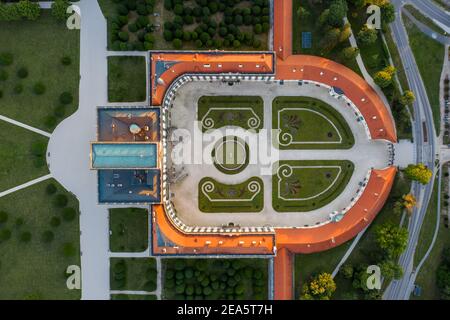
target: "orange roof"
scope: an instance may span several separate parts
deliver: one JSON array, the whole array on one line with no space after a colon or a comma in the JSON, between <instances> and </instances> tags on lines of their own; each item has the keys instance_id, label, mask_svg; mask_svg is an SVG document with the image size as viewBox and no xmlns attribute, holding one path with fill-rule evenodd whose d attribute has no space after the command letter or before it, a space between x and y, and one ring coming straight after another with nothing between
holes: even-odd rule
<instances>
[{"instance_id":1,"label":"orange roof","mask_svg":"<svg viewBox=\"0 0 450 320\"><path fill-rule=\"evenodd\" d=\"M293 9L293 5L292 0L275 0L274 3L274 36L273 48L279 58L284 59L292 55L292 37Z\"/></svg>"},{"instance_id":2,"label":"orange roof","mask_svg":"<svg viewBox=\"0 0 450 320\"><path fill-rule=\"evenodd\" d=\"M392 187L397 170L394 166L383 170L373 170L364 192L352 208L347 212L342 220L336 223L332 222L322 226L313 228L291 229L276 229L276 242L278 248L286 248L295 253L310 253L323 251L339 245L349 240L355 236L368 225L369 225L383 207Z\"/></svg>"},{"instance_id":3,"label":"orange roof","mask_svg":"<svg viewBox=\"0 0 450 320\"><path fill-rule=\"evenodd\" d=\"M153 252L157 254L259 254L264 255L269 254L273 254L273 249L275 245L275 237L274 233L256 234L187 234L180 231L174 226L167 216L163 205L153 205L153 216L154 220L152 226ZM158 242L158 235L162 235L165 238L167 245L161 246Z\"/></svg>"},{"instance_id":4,"label":"orange roof","mask_svg":"<svg viewBox=\"0 0 450 320\"><path fill-rule=\"evenodd\" d=\"M277 254L274 260L274 288L275 294L274 296L275 300L292 300L293 296L293 255L286 248L282 248L276 252Z\"/></svg>"},{"instance_id":5,"label":"orange roof","mask_svg":"<svg viewBox=\"0 0 450 320\"><path fill-rule=\"evenodd\" d=\"M150 55L151 63L151 95L152 105L156 106L161 104L167 89L172 83L177 78L184 74L192 73L209 74L231 73L256 74L269 74L274 72L274 56L270 53L227 53L220 51L215 52L203 53L189 53L185 52L179 53L153 53ZM155 75L162 67L163 69L159 75ZM160 76L156 80L155 76Z\"/></svg>"},{"instance_id":6,"label":"orange roof","mask_svg":"<svg viewBox=\"0 0 450 320\"><path fill-rule=\"evenodd\" d=\"M298 55L288 57L284 60L278 59L277 64L276 78L286 80L309 80L319 82L334 87L338 87L343 90L345 94L357 107L367 122L371 135L373 139L384 139L393 142L397 141L396 131L394 122L386 106L372 87L362 78L350 69L342 65L327 59L314 56Z\"/></svg>"}]
</instances>

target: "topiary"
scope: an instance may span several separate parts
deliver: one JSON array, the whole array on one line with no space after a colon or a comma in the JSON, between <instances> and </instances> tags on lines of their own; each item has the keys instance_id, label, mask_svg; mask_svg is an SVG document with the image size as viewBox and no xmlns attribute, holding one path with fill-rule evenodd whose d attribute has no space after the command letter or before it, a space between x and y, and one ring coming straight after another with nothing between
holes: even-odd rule
<instances>
[{"instance_id":1,"label":"topiary","mask_svg":"<svg viewBox=\"0 0 450 320\"><path fill-rule=\"evenodd\" d=\"M59 195L56 195L53 201L54 206L57 207L62 208L66 207L68 203L68 199L66 195L62 194L57 194Z\"/></svg>"},{"instance_id":2,"label":"topiary","mask_svg":"<svg viewBox=\"0 0 450 320\"><path fill-rule=\"evenodd\" d=\"M51 129L55 127L57 123L57 119L53 116L48 116L44 119L44 123L47 128Z\"/></svg>"},{"instance_id":3,"label":"topiary","mask_svg":"<svg viewBox=\"0 0 450 320\"><path fill-rule=\"evenodd\" d=\"M26 243L31 241L32 236L30 232L26 231L27 232L23 232L20 236L20 241L24 242Z\"/></svg>"},{"instance_id":4,"label":"topiary","mask_svg":"<svg viewBox=\"0 0 450 320\"><path fill-rule=\"evenodd\" d=\"M24 225L25 222L24 219L19 217L20 218L17 218L15 222L15 226L19 228L20 227L23 225Z\"/></svg>"},{"instance_id":5,"label":"topiary","mask_svg":"<svg viewBox=\"0 0 450 320\"><path fill-rule=\"evenodd\" d=\"M54 234L53 232L48 230L49 231L45 231L42 235L42 241L46 243L48 243L52 242L54 238Z\"/></svg>"},{"instance_id":6,"label":"topiary","mask_svg":"<svg viewBox=\"0 0 450 320\"><path fill-rule=\"evenodd\" d=\"M72 61L71 57L67 56L63 56L61 59L61 61L62 65L67 66L71 64L72 62Z\"/></svg>"},{"instance_id":7,"label":"topiary","mask_svg":"<svg viewBox=\"0 0 450 320\"><path fill-rule=\"evenodd\" d=\"M68 207L63 210L63 219L66 221L73 221L75 218L77 214L77 212L74 208Z\"/></svg>"},{"instance_id":8,"label":"topiary","mask_svg":"<svg viewBox=\"0 0 450 320\"><path fill-rule=\"evenodd\" d=\"M61 104L66 105L67 105L73 102L73 97L71 93L69 92L63 92L60 96L59 101L60 99Z\"/></svg>"},{"instance_id":9,"label":"topiary","mask_svg":"<svg viewBox=\"0 0 450 320\"><path fill-rule=\"evenodd\" d=\"M42 157L44 153L45 154L47 146L48 145L44 142L40 141L36 141L32 143L31 148L31 152L34 156L38 157Z\"/></svg>"},{"instance_id":10,"label":"topiary","mask_svg":"<svg viewBox=\"0 0 450 320\"><path fill-rule=\"evenodd\" d=\"M27 78L28 74L29 74L27 68L23 67L22 67L17 71L17 75L20 79L24 79Z\"/></svg>"},{"instance_id":11,"label":"topiary","mask_svg":"<svg viewBox=\"0 0 450 320\"><path fill-rule=\"evenodd\" d=\"M8 218L8 213L4 211L0 211L0 224L2 224L6 222L7 222Z\"/></svg>"},{"instance_id":12,"label":"topiary","mask_svg":"<svg viewBox=\"0 0 450 320\"><path fill-rule=\"evenodd\" d=\"M0 242L9 240L11 238L11 234L12 234L10 230L8 229L2 229L0 232Z\"/></svg>"},{"instance_id":13,"label":"topiary","mask_svg":"<svg viewBox=\"0 0 450 320\"><path fill-rule=\"evenodd\" d=\"M46 86L41 82L36 83L33 87L33 91L36 95L40 95L44 94L46 90Z\"/></svg>"},{"instance_id":14,"label":"topiary","mask_svg":"<svg viewBox=\"0 0 450 320\"><path fill-rule=\"evenodd\" d=\"M55 217L52 217L50 221L50 225L53 227L57 227L60 226L61 222L61 219L59 217L53 216Z\"/></svg>"},{"instance_id":15,"label":"topiary","mask_svg":"<svg viewBox=\"0 0 450 320\"><path fill-rule=\"evenodd\" d=\"M64 106L60 106L62 105L58 106L54 109L54 113L55 117L61 118L64 117L65 113L66 110L65 110Z\"/></svg>"}]
</instances>

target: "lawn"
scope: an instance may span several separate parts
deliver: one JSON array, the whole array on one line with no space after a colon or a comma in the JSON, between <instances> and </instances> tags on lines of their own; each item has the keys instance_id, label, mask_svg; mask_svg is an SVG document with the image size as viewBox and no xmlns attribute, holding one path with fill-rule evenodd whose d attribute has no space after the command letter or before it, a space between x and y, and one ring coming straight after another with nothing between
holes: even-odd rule
<instances>
[{"instance_id":1,"label":"lawn","mask_svg":"<svg viewBox=\"0 0 450 320\"><path fill-rule=\"evenodd\" d=\"M146 78L146 62L144 57L124 57L117 56L113 57L108 57L108 96L109 102L142 102L146 100L146 85L147 87Z\"/></svg>"},{"instance_id":2,"label":"lawn","mask_svg":"<svg viewBox=\"0 0 450 320\"><path fill-rule=\"evenodd\" d=\"M163 299L190 300L194 299L197 300L239 300L243 299L250 300L263 300L268 298L268 259L163 259L164 278Z\"/></svg>"},{"instance_id":3,"label":"lawn","mask_svg":"<svg viewBox=\"0 0 450 320\"><path fill-rule=\"evenodd\" d=\"M320 15L327 7L326 5L316 1L314 4L306 0L294 0L293 3L293 51L294 54L304 54L317 56L321 56L340 63L346 66L361 75L361 72L355 59L348 61L341 59L340 53L343 48L351 46L350 45L349 39L340 44L330 52L324 53L320 45L320 41L323 37L324 32L320 27L317 20ZM302 48L302 32L311 32L312 38L312 48ZM305 18L299 18L297 13L300 6L301 6L310 12L309 16Z\"/></svg>"},{"instance_id":4,"label":"lawn","mask_svg":"<svg viewBox=\"0 0 450 320\"><path fill-rule=\"evenodd\" d=\"M409 38L409 43L414 54L416 63L418 67L427 92L428 98L431 105L436 132L439 136L440 128L440 102L439 98L440 94L440 81L445 55L445 50L443 45L424 34L416 27L410 19L403 14L402 16Z\"/></svg>"},{"instance_id":5,"label":"lawn","mask_svg":"<svg viewBox=\"0 0 450 320\"><path fill-rule=\"evenodd\" d=\"M213 213L250 212L260 212L264 206L264 183L259 177L253 177L242 183L235 185L229 185L223 184L211 178L203 178L199 183L199 209L203 212Z\"/></svg>"},{"instance_id":6,"label":"lawn","mask_svg":"<svg viewBox=\"0 0 450 320\"><path fill-rule=\"evenodd\" d=\"M278 140L280 143L279 149L350 149L354 144L354 138L350 128L341 114L331 106L319 100L308 97L278 97L273 100L272 107L272 127L279 130Z\"/></svg>"},{"instance_id":7,"label":"lawn","mask_svg":"<svg viewBox=\"0 0 450 320\"><path fill-rule=\"evenodd\" d=\"M149 235L148 231L149 225L148 219L149 215L147 209L129 208L118 208L109 210L110 217L109 221L110 227L110 250L113 252L138 252L145 251L148 247Z\"/></svg>"},{"instance_id":8,"label":"lawn","mask_svg":"<svg viewBox=\"0 0 450 320\"><path fill-rule=\"evenodd\" d=\"M111 268L110 279L111 290L122 290L145 291L151 292L156 290L157 271L156 266L156 260L152 258L111 258L110 261Z\"/></svg>"},{"instance_id":9,"label":"lawn","mask_svg":"<svg viewBox=\"0 0 450 320\"><path fill-rule=\"evenodd\" d=\"M66 286L66 268L71 265L80 265L78 207L78 201L54 180L49 180L0 198L0 211L8 212L8 219L5 224L0 224L0 253L1 268L0 279L0 300L9 299L17 300L28 299L80 299L81 295L80 290L69 290ZM60 194L66 195L68 202L66 208L73 208L70 213L54 205ZM47 189L50 184L55 186L53 195L48 194ZM10 239L5 238L10 231ZM46 232L47 238L43 239Z\"/></svg>"},{"instance_id":10,"label":"lawn","mask_svg":"<svg viewBox=\"0 0 450 320\"><path fill-rule=\"evenodd\" d=\"M280 161L277 174L272 177L273 189L272 201L274 209L278 212L305 212L318 209L328 204L340 195L347 185L353 173L354 167L353 163L349 161Z\"/></svg>"},{"instance_id":11,"label":"lawn","mask_svg":"<svg viewBox=\"0 0 450 320\"><path fill-rule=\"evenodd\" d=\"M0 90L4 93L0 101L0 114L44 130L51 131L63 119L76 111L78 107L78 92L80 75L79 68L79 43L80 31L67 29L64 23L58 22L52 17L50 13L44 10L40 18L35 21L24 20L13 22L0 22L0 54L5 53L13 54L13 64L6 66L0 66L0 73L7 73L7 81L0 81ZM68 92L74 100L63 107L60 101L60 97L63 92ZM40 82L45 88L42 94L34 94L34 86ZM28 74L25 79L20 78L18 72L20 68L25 68ZM65 66L62 62L62 57L68 57L72 64Z\"/></svg>"},{"instance_id":12,"label":"lawn","mask_svg":"<svg viewBox=\"0 0 450 320\"><path fill-rule=\"evenodd\" d=\"M45 159L46 147L48 142L47 138L22 128L0 120L0 192L14 187L49 173Z\"/></svg>"},{"instance_id":13,"label":"lawn","mask_svg":"<svg viewBox=\"0 0 450 320\"><path fill-rule=\"evenodd\" d=\"M212 49L250 51L268 50L268 32L254 33L252 24L256 17L261 26L268 23L269 18L268 5L258 14L247 14L251 24L236 24L234 18L238 15L245 18L242 8L249 8L251 3L246 0L236 2L232 9L242 10L239 14L233 12L229 17L232 21L226 20L226 16L220 8L218 12L206 14L202 13L196 17L192 12L194 8L198 6L198 2L191 0L183 1L183 12L179 15L175 14L173 9L169 10L165 8L163 0L154 0L154 6L149 5L147 14L140 14L135 10L131 10L123 21L119 18L120 1L108 0L98 0L103 13L108 22L108 49L117 51L122 50L169 50L180 49L173 44L172 40L176 38L181 40L181 50L207 50ZM241 39L241 44L237 48L233 46L234 37L227 46L225 42L226 38L220 35L219 31L224 22L226 27L236 25L236 33L248 34L249 38ZM209 34L209 42L204 41L199 47L194 39L193 32L197 33L195 39L200 39L201 32ZM164 31L171 31L173 39L168 41L164 37ZM118 32L126 33L128 40L122 41L118 36ZM137 31L130 30L130 25L135 25L138 21ZM144 20L145 24L139 25L139 19ZM193 17L192 23L187 21ZM151 4L152 0L147 0ZM204 29L199 30L200 26Z\"/></svg>"},{"instance_id":14,"label":"lawn","mask_svg":"<svg viewBox=\"0 0 450 320\"><path fill-rule=\"evenodd\" d=\"M137 294L133 295L129 294L113 294L110 296L111 300L157 300L157 296L155 295L150 294L142 295Z\"/></svg>"},{"instance_id":15,"label":"lawn","mask_svg":"<svg viewBox=\"0 0 450 320\"><path fill-rule=\"evenodd\" d=\"M261 97L253 96L202 96L198 102L198 107L197 116L202 125L202 130L204 132L210 129L218 129L227 126L236 126L248 130L252 129L257 132L264 127L264 103Z\"/></svg>"},{"instance_id":16,"label":"lawn","mask_svg":"<svg viewBox=\"0 0 450 320\"><path fill-rule=\"evenodd\" d=\"M376 227L385 223L390 222L397 225L400 224L401 216L393 213L394 203L398 200L405 194L409 193L411 189L411 182L404 177L402 173L398 173L393 187L386 203L364 234L346 262L346 264L352 265L354 267L366 266L380 263L377 259L378 254L377 253L378 247L376 243L375 232ZM362 299L366 298L361 290L355 289L352 285L352 279L345 279L340 272L335 278L337 289L333 296L333 299L341 300L344 299Z\"/></svg>"},{"instance_id":17,"label":"lawn","mask_svg":"<svg viewBox=\"0 0 450 320\"><path fill-rule=\"evenodd\" d=\"M294 288L296 293L296 297L300 296L303 285L310 280L311 277L324 272L332 273L348 249L352 241L348 241L348 242L330 250L312 254L299 254L295 255L295 264L294 268L295 276Z\"/></svg>"}]
</instances>

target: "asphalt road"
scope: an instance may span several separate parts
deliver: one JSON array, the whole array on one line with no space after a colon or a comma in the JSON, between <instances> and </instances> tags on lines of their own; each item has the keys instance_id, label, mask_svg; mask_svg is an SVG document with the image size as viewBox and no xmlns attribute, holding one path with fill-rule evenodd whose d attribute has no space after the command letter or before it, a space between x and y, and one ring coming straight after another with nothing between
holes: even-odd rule
<instances>
[{"instance_id":1,"label":"asphalt road","mask_svg":"<svg viewBox=\"0 0 450 320\"><path fill-rule=\"evenodd\" d=\"M392 1L396 8L397 20L391 24L391 30L395 41L399 49L404 65L410 88L415 93L417 100L414 104L414 138L416 145L416 159L418 163L423 162L429 167L433 169L433 182L435 177L436 143L436 137L431 108L425 87L422 80L411 49L408 42L408 36L401 19L401 6L406 2L398 0ZM421 228L428 206L430 200L433 187L432 182L425 186L413 183L413 192L421 205L414 210L411 218L408 224L409 236L407 248L398 261L404 270L404 274L403 278L394 281L389 285L384 294L383 298L389 300L408 300L411 294L416 276L414 268L414 256L417 243ZM425 14L429 15L434 14L430 18L435 18L435 7L427 4L428 1L414 1L415 5L420 2L423 7L419 9ZM428 141L424 142L424 135L428 136ZM440 20L443 18L441 12L438 12Z\"/></svg>"}]
</instances>

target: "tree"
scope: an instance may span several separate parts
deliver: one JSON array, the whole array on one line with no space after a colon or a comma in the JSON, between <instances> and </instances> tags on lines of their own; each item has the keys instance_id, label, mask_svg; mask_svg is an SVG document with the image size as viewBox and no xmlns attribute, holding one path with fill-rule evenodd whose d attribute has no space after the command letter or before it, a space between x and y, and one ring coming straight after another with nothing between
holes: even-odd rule
<instances>
[{"instance_id":1,"label":"tree","mask_svg":"<svg viewBox=\"0 0 450 320\"><path fill-rule=\"evenodd\" d=\"M399 101L402 105L412 105L415 101L416 98L413 92L409 90L406 90L400 98Z\"/></svg>"},{"instance_id":2,"label":"tree","mask_svg":"<svg viewBox=\"0 0 450 320\"><path fill-rule=\"evenodd\" d=\"M377 39L378 35L377 36L377 31L368 27L366 23L358 33L357 38L358 36L358 39L362 45L369 45L375 43Z\"/></svg>"},{"instance_id":3,"label":"tree","mask_svg":"<svg viewBox=\"0 0 450 320\"><path fill-rule=\"evenodd\" d=\"M20 236L20 241L24 242L26 243L31 241L32 236L30 232L27 231L23 232Z\"/></svg>"},{"instance_id":4,"label":"tree","mask_svg":"<svg viewBox=\"0 0 450 320\"><path fill-rule=\"evenodd\" d=\"M182 40L181 40L177 38L178 39L174 39L172 43L174 47L174 48L178 50L182 48L183 45Z\"/></svg>"},{"instance_id":5,"label":"tree","mask_svg":"<svg viewBox=\"0 0 450 320\"><path fill-rule=\"evenodd\" d=\"M0 224L2 224L8 221L8 213L4 211L0 211Z\"/></svg>"},{"instance_id":6,"label":"tree","mask_svg":"<svg viewBox=\"0 0 450 320\"><path fill-rule=\"evenodd\" d=\"M417 181L422 184L425 185L429 183L433 175L432 171L426 166L422 163L420 163L416 165L411 164L405 169L405 173L408 178L412 180Z\"/></svg>"},{"instance_id":7,"label":"tree","mask_svg":"<svg viewBox=\"0 0 450 320\"><path fill-rule=\"evenodd\" d=\"M327 31L322 39L321 44L322 48L326 51L331 51L338 43L339 42L340 30L339 28L334 28Z\"/></svg>"},{"instance_id":8,"label":"tree","mask_svg":"<svg viewBox=\"0 0 450 320\"><path fill-rule=\"evenodd\" d=\"M382 88L385 88L391 85L392 81L392 77L388 72L384 71L380 71L376 73L374 77L374 80L377 85Z\"/></svg>"},{"instance_id":9,"label":"tree","mask_svg":"<svg viewBox=\"0 0 450 320\"><path fill-rule=\"evenodd\" d=\"M403 275L403 270L402 268L399 264L392 260L386 260L380 263L380 265L381 273L385 280L389 281L393 279L398 279L402 277Z\"/></svg>"},{"instance_id":10,"label":"tree","mask_svg":"<svg viewBox=\"0 0 450 320\"><path fill-rule=\"evenodd\" d=\"M391 23L395 21L395 8L393 4L388 2L386 2L381 6L381 10L382 22L387 24Z\"/></svg>"},{"instance_id":11,"label":"tree","mask_svg":"<svg viewBox=\"0 0 450 320\"><path fill-rule=\"evenodd\" d=\"M354 273L354 269L352 265L348 264L346 264L341 268L340 272L342 273L343 277L347 279L351 279L352 278Z\"/></svg>"},{"instance_id":12,"label":"tree","mask_svg":"<svg viewBox=\"0 0 450 320\"><path fill-rule=\"evenodd\" d=\"M67 8L71 5L69 1L67 0L55 0L52 5L51 7L52 9L52 16L56 18L58 20L62 21L66 20L68 16L67 12Z\"/></svg>"},{"instance_id":13,"label":"tree","mask_svg":"<svg viewBox=\"0 0 450 320\"><path fill-rule=\"evenodd\" d=\"M340 27L344 24L343 20L347 14L348 8L347 4L345 0L334 0L331 4L329 8L329 13L327 17L327 20L328 24L334 27Z\"/></svg>"},{"instance_id":14,"label":"tree","mask_svg":"<svg viewBox=\"0 0 450 320\"><path fill-rule=\"evenodd\" d=\"M345 24L345 25L340 33L339 38L339 42L344 42L348 40L352 33L351 27L349 23Z\"/></svg>"},{"instance_id":15,"label":"tree","mask_svg":"<svg viewBox=\"0 0 450 320\"><path fill-rule=\"evenodd\" d=\"M73 99L73 97L71 93L69 92L63 92L60 96L60 103L64 105L68 105L68 104L72 103Z\"/></svg>"},{"instance_id":16,"label":"tree","mask_svg":"<svg viewBox=\"0 0 450 320\"><path fill-rule=\"evenodd\" d=\"M343 49L341 55L343 58L344 59L349 61L355 59L358 55L360 51L359 52L359 48L350 46Z\"/></svg>"},{"instance_id":17,"label":"tree","mask_svg":"<svg viewBox=\"0 0 450 320\"><path fill-rule=\"evenodd\" d=\"M311 14L307 9L301 6L300 6L297 11L297 14L299 18L303 19L307 19Z\"/></svg>"},{"instance_id":18,"label":"tree","mask_svg":"<svg viewBox=\"0 0 450 320\"><path fill-rule=\"evenodd\" d=\"M22 0L17 3L17 7L21 17L25 18L29 20L35 20L40 17L41 10L39 4L35 2L31 2L28 0Z\"/></svg>"},{"instance_id":19,"label":"tree","mask_svg":"<svg viewBox=\"0 0 450 320\"><path fill-rule=\"evenodd\" d=\"M376 234L376 239L377 243L381 249L385 252L388 257L393 259L399 257L406 247L408 239L408 231L406 228L402 228L391 223L387 223L378 227L375 232Z\"/></svg>"},{"instance_id":20,"label":"tree","mask_svg":"<svg viewBox=\"0 0 450 320\"><path fill-rule=\"evenodd\" d=\"M310 282L304 285L302 299L309 300L313 300L317 299L322 300L329 300L336 289L336 285L333 279L331 274L327 273L322 273L317 276L312 278Z\"/></svg>"},{"instance_id":21,"label":"tree","mask_svg":"<svg viewBox=\"0 0 450 320\"><path fill-rule=\"evenodd\" d=\"M410 213L412 213L413 208L416 206L417 202L416 198L411 194L407 194L402 197L403 201L402 206Z\"/></svg>"}]
</instances>

